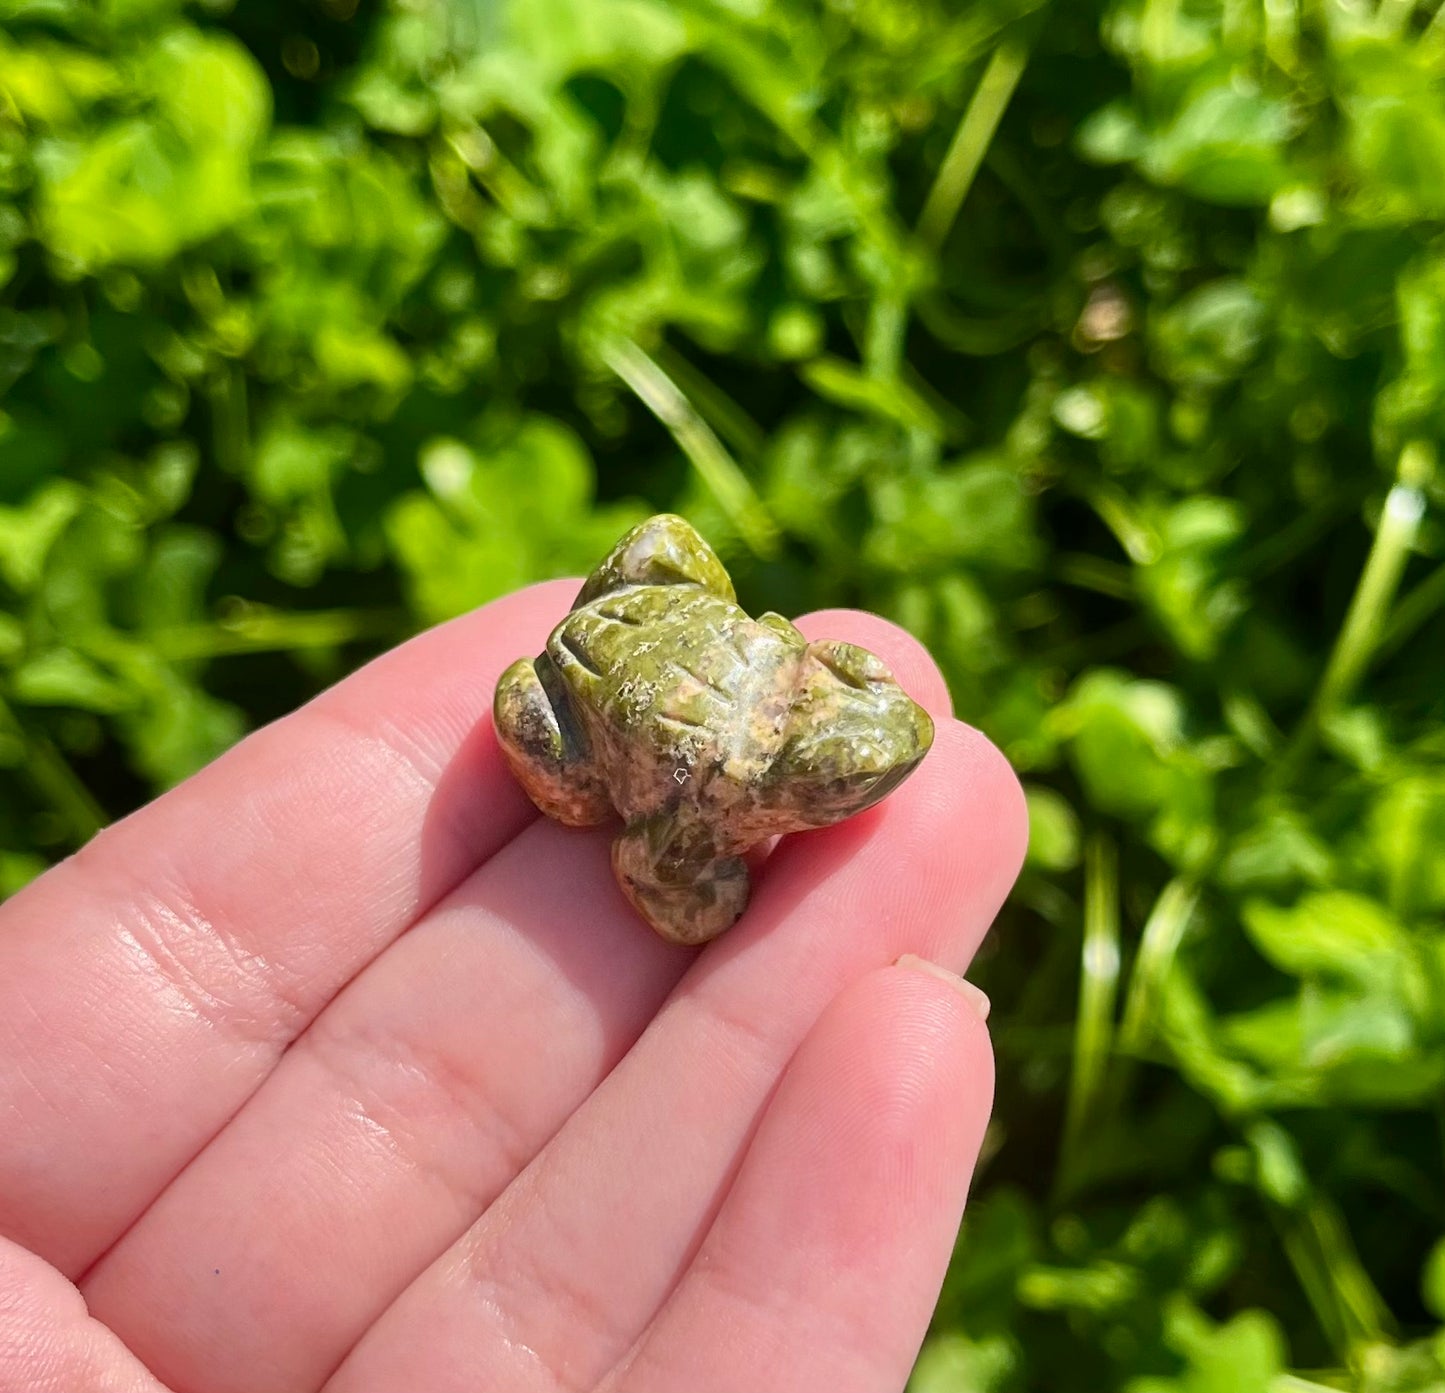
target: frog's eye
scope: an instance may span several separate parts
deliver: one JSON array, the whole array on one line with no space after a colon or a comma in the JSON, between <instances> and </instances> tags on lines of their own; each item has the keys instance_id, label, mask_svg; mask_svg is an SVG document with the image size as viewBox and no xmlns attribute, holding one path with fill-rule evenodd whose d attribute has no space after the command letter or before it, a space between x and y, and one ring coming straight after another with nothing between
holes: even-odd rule
<instances>
[{"instance_id":1,"label":"frog's eye","mask_svg":"<svg viewBox=\"0 0 1445 1393\"><path fill-rule=\"evenodd\" d=\"M868 651L850 644L836 641L825 641L809 645L809 654L842 684L855 690L866 691L877 685L894 681L892 674L881 660Z\"/></svg>"},{"instance_id":2,"label":"frog's eye","mask_svg":"<svg viewBox=\"0 0 1445 1393\"><path fill-rule=\"evenodd\" d=\"M592 677L599 678L603 676L602 670L588 652L581 639L575 632L565 629L556 637L557 656L561 666L574 670L580 669Z\"/></svg>"},{"instance_id":3,"label":"frog's eye","mask_svg":"<svg viewBox=\"0 0 1445 1393\"><path fill-rule=\"evenodd\" d=\"M595 611L599 616L612 622L632 627L642 627L646 618L635 612L637 605L630 606L621 599L608 602L598 602L595 606Z\"/></svg>"},{"instance_id":4,"label":"frog's eye","mask_svg":"<svg viewBox=\"0 0 1445 1393\"><path fill-rule=\"evenodd\" d=\"M893 764L880 772L862 776L854 786L856 794L863 796L859 808L869 806L884 798L905 780L922 760L925 751L920 750L912 759Z\"/></svg>"}]
</instances>

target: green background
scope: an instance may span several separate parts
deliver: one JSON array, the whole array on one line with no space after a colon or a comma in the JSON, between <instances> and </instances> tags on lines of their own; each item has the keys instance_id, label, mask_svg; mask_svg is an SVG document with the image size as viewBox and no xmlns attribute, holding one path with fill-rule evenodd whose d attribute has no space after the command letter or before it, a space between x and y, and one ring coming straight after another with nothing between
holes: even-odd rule
<instances>
[{"instance_id":1,"label":"green background","mask_svg":"<svg viewBox=\"0 0 1445 1393\"><path fill-rule=\"evenodd\" d=\"M1435 452L1445 426L1445 12L1406 0L464 0L0 0L0 893L406 633L540 577L584 570L631 521L663 507L687 513L722 550L748 604L794 612L832 603L877 608L931 645L962 714L1003 745L1030 789L1034 839L1024 879L974 971L995 999L1000 1099L966 1232L914 1382L919 1393L1294 1393L1445 1388L1445 486Z\"/></svg>"}]
</instances>

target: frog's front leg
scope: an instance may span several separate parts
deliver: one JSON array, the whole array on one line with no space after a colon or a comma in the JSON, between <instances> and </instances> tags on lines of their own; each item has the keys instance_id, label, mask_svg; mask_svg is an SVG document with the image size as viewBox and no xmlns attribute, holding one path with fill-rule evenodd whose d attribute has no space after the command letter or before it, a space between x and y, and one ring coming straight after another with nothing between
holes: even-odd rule
<instances>
[{"instance_id":1,"label":"frog's front leg","mask_svg":"<svg viewBox=\"0 0 1445 1393\"><path fill-rule=\"evenodd\" d=\"M611 802L594 765L564 688L554 682L555 701L545 686L538 666L545 672L551 661L546 658L522 659L511 665L500 678L494 700L494 722L498 739L512 769L527 794L543 813L570 826L589 826L605 822L612 811Z\"/></svg>"},{"instance_id":2,"label":"frog's front leg","mask_svg":"<svg viewBox=\"0 0 1445 1393\"><path fill-rule=\"evenodd\" d=\"M747 867L741 857L712 855L709 847L678 837L672 814L661 814L633 821L613 843L613 864L617 880L630 902L662 937L681 944L698 945L717 937L734 923L746 907L750 887Z\"/></svg>"},{"instance_id":3,"label":"frog's front leg","mask_svg":"<svg viewBox=\"0 0 1445 1393\"><path fill-rule=\"evenodd\" d=\"M658 514L629 531L591 573L574 603L574 610L609 592L631 585L694 584L730 602L736 599L732 582L717 555L686 520L673 514Z\"/></svg>"}]
</instances>

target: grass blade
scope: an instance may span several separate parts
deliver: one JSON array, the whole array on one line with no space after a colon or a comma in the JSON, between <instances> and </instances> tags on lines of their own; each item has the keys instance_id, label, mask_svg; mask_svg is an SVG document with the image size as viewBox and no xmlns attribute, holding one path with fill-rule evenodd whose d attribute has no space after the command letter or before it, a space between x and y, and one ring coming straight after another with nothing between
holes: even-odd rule
<instances>
[{"instance_id":1,"label":"grass blade","mask_svg":"<svg viewBox=\"0 0 1445 1393\"><path fill-rule=\"evenodd\" d=\"M88 841L111 820L84 782L47 737L26 727L7 702L0 698L0 732L7 734L21 746L23 772L41 799L64 822L70 844L79 847Z\"/></svg>"},{"instance_id":2,"label":"grass blade","mask_svg":"<svg viewBox=\"0 0 1445 1393\"><path fill-rule=\"evenodd\" d=\"M670 432L741 537L756 555L765 559L778 555L778 531L759 495L713 431L672 380L641 348L628 339L613 337L602 346L603 360Z\"/></svg>"},{"instance_id":3,"label":"grass blade","mask_svg":"<svg viewBox=\"0 0 1445 1393\"><path fill-rule=\"evenodd\" d=\"M1146 922L1130 979L1118 1042L1119 1052L1131 1055L1138 1055L1153 1033L1161 1000L1162 986L1172 967L1180 942L1198 903L1200 890L1196 879L1181 876L1171 880L1160 894Z\"/></svg>"},{"instance_id":4,"label":"grass blade","mask_svg":"<svg viewBox=\"0 0 1445 1393\"><path fill-rule=\"evenodd\" d=\"M1120 966L1120 925L1117 851L1111 839L1099 833L1090 840L1085 853L1085 899L1079 999L1074 1041L1074 1066L1070 1086L1058 1176L1058 1189L1066 1189L1077 1167L1082 1136L1102 1092L1113 1043L1115 1007Z\"/></svg>"},{"instance_id":5,"label":"grass blade","mask_svg":"<svg viewBox=\"0 0 1445 1393\"><path fill-rule=\"evenodd\" d=\"M1387 621L1394 597L1422 523L1426 506L1424 486L1434 469L1434 449L1418 440L1402 450L1396 482L1388 493L1376 527L1374 539L1341 628L1312 701L1277 768L1276 783L1290 782L1312 751L1323 722L1349 700L1387 632Z\"/></svg>"},{"instance_id":6,"label":"grass blade","mask_svg":"<svg viewBox=\"0 0 1445 1393\"><path fill-rule=\"evenodd\" d=\"M994 50L972 98L959 123L926 200L917 225L917 235L924 244L936 251L944 242L960 210L1027 63L1027 47L1016 39L1006 39Z\"/></svg>"}]
</instances>

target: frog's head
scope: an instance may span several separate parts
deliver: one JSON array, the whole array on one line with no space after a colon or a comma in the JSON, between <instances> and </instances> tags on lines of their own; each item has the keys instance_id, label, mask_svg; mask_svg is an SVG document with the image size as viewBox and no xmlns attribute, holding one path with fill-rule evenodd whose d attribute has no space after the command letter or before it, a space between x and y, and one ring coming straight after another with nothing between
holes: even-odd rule
<instances>
[{"instance_id":1,"label":"frog's head","mask_svg":"<svg viewBox=\"0 0 1445 1393\"><path fill-rule=\"evenodd\" d=\"M931 746L934 730L930 716L904 692L885 665L871 653L843 642L821 642L808 645L783 734L783 744L768 773L769 803L792 810L803 826L826 826L881 801L913 771Z\"/></svg>"},{"instance_id":2,"label":"frog's head","mask_svg":"<svg viewBox=\"0 0 1445 1393\"><path fill-rule=\"evenodd\" d=\"M581 609L603 596L634 586L696 585L730 602L736 598L732 583L720 560L696 530L681 516L660 513L627 532L587 578L572 607Z\"/></svg>"}]
</instances>

